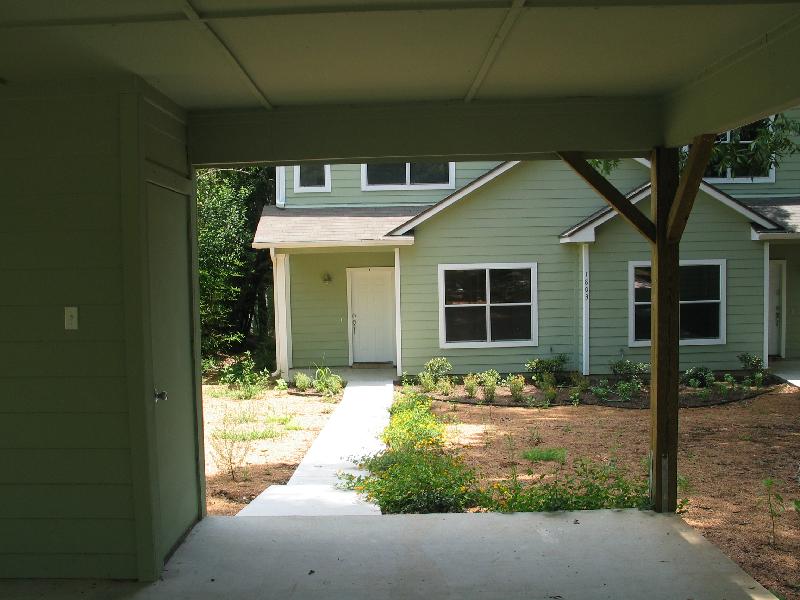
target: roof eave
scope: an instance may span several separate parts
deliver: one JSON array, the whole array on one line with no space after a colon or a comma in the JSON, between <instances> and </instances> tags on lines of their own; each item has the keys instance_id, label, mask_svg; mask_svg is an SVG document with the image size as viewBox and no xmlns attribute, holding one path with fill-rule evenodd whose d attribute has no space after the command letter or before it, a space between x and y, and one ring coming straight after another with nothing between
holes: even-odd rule
<instances>
[{"instance_id":1,"label":"roof eave","mask_svg":"<svg viewBox=\"0 0 800 600\"><path fill-rule=\"evenodd\" d=\"M414 244L414 236L397 236L389 238L382 238L370 240L326 240L304 241L291 241L282 242L278 241L262 242L253 242L251 247L255 249L310 248L353 247L387 247L408 246Z\"/></svg>"}]
</instances>

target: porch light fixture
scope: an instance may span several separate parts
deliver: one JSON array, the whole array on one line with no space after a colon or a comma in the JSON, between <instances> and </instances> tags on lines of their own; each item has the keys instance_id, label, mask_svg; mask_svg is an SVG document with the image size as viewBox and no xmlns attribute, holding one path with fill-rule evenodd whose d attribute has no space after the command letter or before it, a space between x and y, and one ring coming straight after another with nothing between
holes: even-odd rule
<instances>
[{"instance_id":1,"label":"porch light fixture","mask_svg":"<svg viewBox=\"0 0 800 600\"><path fill-rule=\"evenodd\" d=\"M325 285L329 285L332 281L332 277L329 272L325 272L322 276L322 281Z\"/></svg>"}]
</instances>

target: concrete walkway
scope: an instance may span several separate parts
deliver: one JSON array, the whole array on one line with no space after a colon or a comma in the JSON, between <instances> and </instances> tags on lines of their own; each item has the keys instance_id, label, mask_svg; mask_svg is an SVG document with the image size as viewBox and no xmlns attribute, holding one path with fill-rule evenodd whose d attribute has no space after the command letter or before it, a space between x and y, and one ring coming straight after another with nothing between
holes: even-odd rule
<instances>
[{"instance_id":1,"label":"concrete walkway","mask_svg":"<svg viewBox=\"0 0 800 600\"><path fill-rule=\"evenodd\" d=\"M359 473L351 459L378 452L383 446L378 437L389 421L388 410L393 400L393 385L394 369L349 369L342 374L348 382L342 400L286 485L272 485L237 514L237 517L278 516L371 515L381 515L379 507L361 499L356 492L338 489L338 472Z\"/></svg>"},{"instance_id":2,"label":"concrete walkway","mask_svg":"<svg viewBox=\"0 0 800 600\"><path fill-rule=\"evenodd\" d=\"M771 361L769 367L773 374L780 378L797 387L800 387L800 361L794 360L774 360L776 361Z\"/></svg>"},{"instance_id":3,"label":"concrete walkway","mask_svg":"<svg viewBox=\"0 0 800 600\"><path fill-rule=\"evenodd\" d=\"M256 600L294 598L308 600L456 599L461 600L527 599L600 600L776 600L772 595L677 516L635 510L603 511L560 513L392 515L380 517L298 517L268 518L210 517L198 524L168 562L162 580L151 584L103 581L14 582L0 580L0 598L19 600Z\"/></svg>"}]
</instances>

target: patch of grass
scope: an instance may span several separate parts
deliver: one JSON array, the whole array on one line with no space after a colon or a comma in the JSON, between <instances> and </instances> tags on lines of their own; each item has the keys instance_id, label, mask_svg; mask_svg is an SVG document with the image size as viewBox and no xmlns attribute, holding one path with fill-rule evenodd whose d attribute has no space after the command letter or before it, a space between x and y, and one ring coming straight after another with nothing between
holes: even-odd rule
<instances>
[{"instance_id":1,"label":"patch of grass","mask_svg":"<svg viewBox=\"0 0 800 600\"><path fill-rule=\"evenodd\" d=\"M274 428L270 427L263 428L243 430L229 430L220 432L219 437L226 440L244 442L251 441L257 441L270 439L274 439L281 436L281 432Z\"/></svg>"},{"instance_id":2,"label":"patch of grass","mask_svg":"<svg viewBox=\"0 0 800 600\"><path fill-rule=\"evenodd\" d=\"M270 415L265 418L265 423L269 424L273 424L287 426L292 420L295 415L287 414L282 415Z\"/></svg>"},{"instance_id":3,"label":"patch of grass","mask_svg":"<svg viewBox=\"0 0 800 600\"><path fill-rule=\"evenodd\" d=\"M546 447L535 447L522 453L524 458L531 461L546 461L557 462L561 464L565 464L567 452L565 448L555 447L548 448Z\"/></svg>"}]
</instances>

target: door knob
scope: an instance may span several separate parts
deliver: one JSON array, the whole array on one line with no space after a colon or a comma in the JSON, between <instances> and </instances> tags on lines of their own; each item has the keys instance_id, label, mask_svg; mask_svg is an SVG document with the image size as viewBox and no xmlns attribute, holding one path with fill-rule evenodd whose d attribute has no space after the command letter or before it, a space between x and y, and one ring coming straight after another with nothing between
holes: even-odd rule
<instances>
[{"instance_id":1,"label":"door knob","mask_svg":"<svg viewBox=\"0 0 800 600\"><path fill-rule=\"evenodd\" d=\"M168 398L168 394L166 390L154 390L154 400L156 404L160 401L166 401Z\"/></svg>"}]
</instances>

